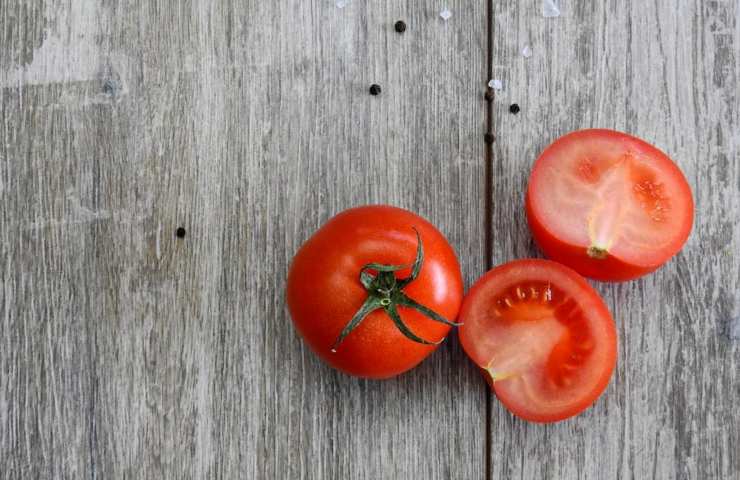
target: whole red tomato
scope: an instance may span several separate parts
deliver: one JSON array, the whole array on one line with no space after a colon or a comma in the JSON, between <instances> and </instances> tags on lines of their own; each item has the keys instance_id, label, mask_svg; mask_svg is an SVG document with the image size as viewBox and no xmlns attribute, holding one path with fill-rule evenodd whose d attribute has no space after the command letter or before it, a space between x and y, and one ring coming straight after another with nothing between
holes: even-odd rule
<instances>
[{"instance_id":1,"label":"whole red tomato","mask_svg":"<svg viewBox=\"0 0 740 480\"><path fill-rule=\"evenodd\" d=\"M445 238L432 224L414 213L392 206L364 206L347 210L333 217L302 245L293 260L287 279L287 302L294 324L306 342L316 354L333 367L352 375L377 379L392 377L413 368L432 352L448 333L462 303L463 285L459 264L454 251Z\"/></svg>"}]
</instances>

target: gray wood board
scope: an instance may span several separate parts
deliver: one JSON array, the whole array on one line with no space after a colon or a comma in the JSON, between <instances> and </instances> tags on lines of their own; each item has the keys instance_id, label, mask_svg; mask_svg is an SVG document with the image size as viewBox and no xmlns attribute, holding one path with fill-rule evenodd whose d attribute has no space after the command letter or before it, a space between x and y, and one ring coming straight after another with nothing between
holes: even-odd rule
<instances>
[{"instance_id":1,"label":"gray wood board","mask_svg":"<svg viewBox=\"0 0 740 480\"><path fill-rule=\"evenodd\" d=\"M394 380L377 382L353 379L328 369L303 345L291 326L284 303L284 281L291 256L316 228L338 211L362 203L390 203L420 212L447 234L460 256L467 285L484 271L484 129L485 3L448 1L453 18L442 22L437 1L352 2L341 10L331 1L168 1L84 2L80 0L0 1L0 250L0 478L484 478L486 388L454 337L418 368ZM369 97L366 88L375 81L384 87L381 96ZM398 18L410 25L402 36L391 29ZM184 239L174 237L180 225L188 230Z\"/></svg>"},{"instance_id":2,"label":"gray wood board","mask_svg":"<svg viewBox=\"0 0 740 480\"><path fill-rule=\"evenodd\" d=\"M598 127L623 130L644 138L668 153L683 169L693 189L696 203L695 229L684 250L663 269L638 281L616 285L594 283L613 311L620 335L618 365L612 382L595 406L579 417L552 426L535 426L512 418L494 397L492 401L492 478L561 478L608 479L740 478L740 418L737 414L740 397L740 259L740 93L740 5L737 1L619 2L562 1L562 17L544 19L541 2L494 1L494 77L503 79L504 89L496 95L493 121L496 132L493 203L494 263L539 254L531 241L522 204L530 167L542 149L559 135L581 128ZM518 116L508 113L511 102L522 106ZM524 58L520 52L525 45L531 45L532 58Z\"/></svg>"}]
</instances>

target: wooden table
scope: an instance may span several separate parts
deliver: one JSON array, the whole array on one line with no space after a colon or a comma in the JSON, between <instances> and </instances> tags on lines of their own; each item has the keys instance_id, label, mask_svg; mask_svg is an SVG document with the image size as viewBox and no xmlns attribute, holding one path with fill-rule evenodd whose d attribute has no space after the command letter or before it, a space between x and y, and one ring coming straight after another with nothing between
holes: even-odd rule
<instances>
[{"instance_id":1,"label":"wooden table","mask_svg":"<svg viewBox=\"0 0 740 480\"><path fill-rule=\"evenodd\" d=\"M232 479L501 479L740 479L740 123L740 3L732 0L562 1L561 17L543 18L541 1L353 0L340 9L333 0L122 0L1 0L0 13L0 479ZM545 427L516 420L496 401L462 351L455 336L418 368L396 379L382 382L353 379L327 368L302 343L289 321L284 300L286 269L298 246L329 217L345 208L363 203L389 203L416 211L434 222L456 246L468 286L492 264L536 254L521 205L530 166L543 147L563 133L585 127L614 128L642 136L670 154L684 170L696 196L696 225L687 246L668 266L641 280L617 285L596 284L615 316L620 337L617 371L603 397L581 417ZM491 104L483 98L490 77L504 82ZM371 83L381 84L381 96L367 94ZM409 25L402 35L393 30L397 19ZM446 5L453 16L446 21L438 15ZM496 136L491 147L483 141L486 131ZM522 107L517 116L508 112L511 102ZM530 44L532 57L520 54Z\"/></svg>"}]
</instances>

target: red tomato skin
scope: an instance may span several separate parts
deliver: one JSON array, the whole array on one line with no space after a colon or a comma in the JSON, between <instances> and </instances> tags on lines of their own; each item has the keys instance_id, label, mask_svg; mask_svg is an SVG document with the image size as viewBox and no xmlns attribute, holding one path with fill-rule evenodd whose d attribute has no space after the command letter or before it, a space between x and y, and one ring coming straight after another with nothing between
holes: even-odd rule
<instances>
[{"instance_id":1,"label":"red tomato skin","mask_svg":"<svg viewBox=\"0 0 740 480\"><path fill-rule=\"evenodd\" d=\"M604 259L596 259L587 255L584 248L567 243L552 235L539 221L533 213L529 194L527 194L525 205L528 223L536 244L548 258L568 266L582 275L599 281L620 282L636 279L654 271L662 265L639 266L626 263L611 255Z\"/></svg>"},{"instance_id":2,"label":"red tomato skin","mask_svg":"<svg viewBox=\"0 0 740 480\"><path fill-rule=\"evenodd\" d=\"M548 258L568 266L582 275L596 280L610 282L622 282L636 279L657 270L679 252L689 238L693 225L695 207L692 191L680 169L666 154L651 144L639 138L622 132L605 129L586 129L568 133L556 140L543 151L538 160L554 149L561 138L576 136L585 137L600 135L626 139L665 162L671 166L671 175L680 177L683 188L683 195L688 201L688 208L683 214L682 228L675 238L670 251L662 262L655 264L638 265L625 262L611 255L604 259L591 258L584 248L562 241L548 230L534 213L532 206L531 189L529 184L525 198L525 208L528 222L535 242ZM538 164L536 160L532 173L533 176Z\"/></svg>"},{"instance_id":3,"label":"red tomato skin","mask_svg":"<svg viewBox=\"0 0 740 480\"><path fill-rule=\"evenodd\" d=\"M367 292L359 281L360 269L367 263L410 264L415 259L417 243L413 227L419 231L424 246L424 262L419 276L403 290L408 296L454 322L463 298L463 282L459 264L454 251L445 238L431 223L414 213L392 206L372 205L353 208L340 213L331 219L300 247L290 267L287 283L287 303L294 325L311 349L330 366L353 376L376 379L394 377L414 367L435 350L436 346L417 343L404 336L383 310L371 312L343 341L333 353L330 349L340 332L367 298ZM436 342L446 337L451 327L434 321L411 309L399 307L399 314L409 328L420 337ZM397 277L406 277L410 270L399 271Z\"/></svg>"},{"instance_id":4,"label":"red tomato skin","mask_svg":"<svg viewBox=\"0 0 740 480\"><path fill-rule=\"evenodd\" d=\"M484 289L487 279L503 272L529 264L549 264L563 271L569 272L570 281L586 292L590 292L590 299L593 310L592 314L598 317L611 319L607 326L606 336L609 340L605 358L606 367L592 389L591 394L583 397L580 402L575 403L568 408L556 412L546 413L531 412L525 405L521 405L497 394L498 398L511 413L524 420L535 423L552 423L562 421L578 415L594 404L604 391L608 385L615 369L617 357L617 336L616 327L610 312L602 297L592 288L584 278L571 268L550 260L538 259L521 259L508 262L491 269L475 282L468 292L461 308L459 319L464 322L466 317L470 315L475 296ZM468 356L478 367L480 372L491 390L496 393L496 387L487 371L472 357L471 337L463 332L465 324L458 330L461 345Z\"/></svg>"}]
</instances>

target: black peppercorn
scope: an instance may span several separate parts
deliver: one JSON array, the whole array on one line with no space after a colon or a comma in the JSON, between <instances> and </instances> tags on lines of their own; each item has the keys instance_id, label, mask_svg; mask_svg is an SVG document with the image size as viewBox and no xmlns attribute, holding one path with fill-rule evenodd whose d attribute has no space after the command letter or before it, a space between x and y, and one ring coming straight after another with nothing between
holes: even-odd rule
<instances>
[{"instance_id":1,"label":"black peppercorn","mask_svg":"<svg viewBox=\"0 0 740 480\"><path fill-rule=\"evenodd\" d=\"M484 140L486 144L492 144L494 141L494 135L490 133L486 133L484 136Z\"/></svg>"},{"instance_id":2,"label":"black peppercorn","mask_svg":"<svg viewBox=\"0 0 740 480\"><path fill-rule=\"evenodd\" d=\"M186 229L183 227L178 227L176 230L176 236L179 238L184 238L186 235Z\"/></svg>"},{"instance_id":3,"label":"black peppercorn","mask_svg":"<svg viewBox=\"0 0 740 480\"><path fill-rule=\"evenodd\" d=\"M396 32L401 33L405 32L407 27L405 22L404 22L400 20L395 23L394 28Z\"/></svg>"},{"instance_id":4,"label":"black peppercorn","mask_svg":"<svg viewBox=\"0 0 740 480\"><path fill-rule=\"evenodd\" d=\"M514 103L515 104L511 104L509 108L510 113L515 114L519 113L520 112L520 108L518 104Z\"/></svg>"},{"instance_id":5,"label":"black peppercorn","mask_svg":"<svg viewBox=\"0 0 740 480\"><path fill-rule=\"evenodd\" d=\"M369 89L369 93L372 95L378 95L381 93L381 89L380 85L376 84L372 84Z\"/></svg>"}]
</instances>

